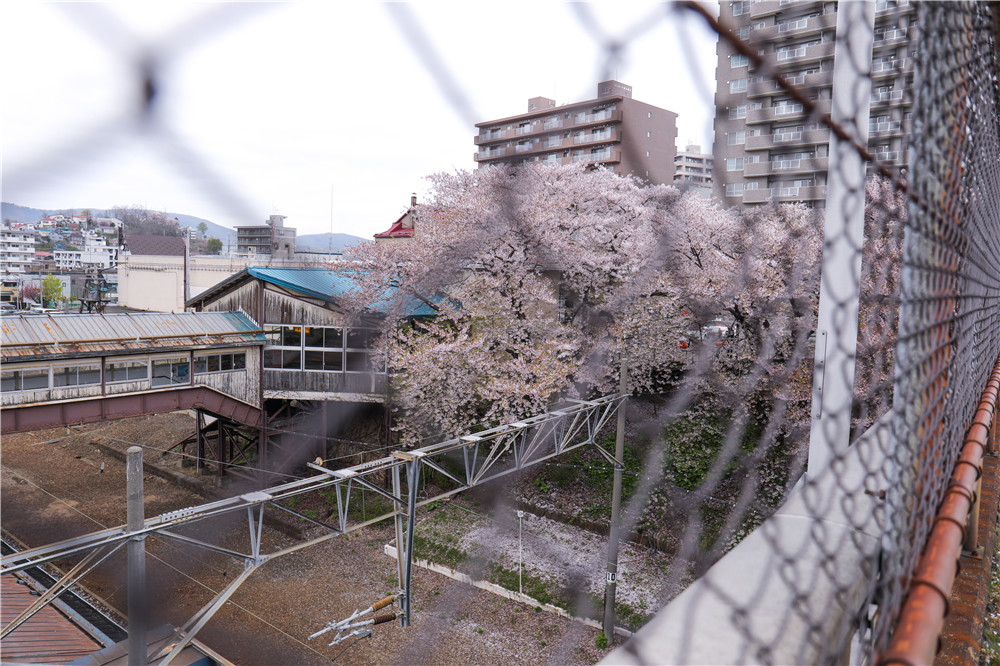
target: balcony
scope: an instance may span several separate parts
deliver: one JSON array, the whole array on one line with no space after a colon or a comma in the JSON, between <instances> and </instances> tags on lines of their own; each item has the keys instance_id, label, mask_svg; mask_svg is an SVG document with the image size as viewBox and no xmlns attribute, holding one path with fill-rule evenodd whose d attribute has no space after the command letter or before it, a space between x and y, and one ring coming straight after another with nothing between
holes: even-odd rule
<instances>
[{"instance_id":1,"label":"balcony","mask_svg":"<svg viewBox=\"0 0 1000 666\"><path fill-rule=\"evenodd\" d=\"M598 113L592 114L579 113L570 118L571 123L567 123L567 126L578 128L600 123L620 123L623 118L622 110L618 109L612 111L603 111Z\"/></svg>"},{"instance_id":2,"label":"balcony","mask_svg":"<svg viewBox=\"0 0 1000 666\"><path fill-rule=\"evenodd\" d=\"M748 111L746 122L749 125L772 122L776 120L794 120L797 118L807 118L808 114L804 107L802 111L794 111L795 105L782 105L784 106L758 109ZM830 100L822 100L815 103L817 111L821 116L830 112L831 104ZM784 111L779 114L778 111Z\"/></svg>"},{"instance_id":3,"label":"balcony","mask_svg":"<svg viewBox=\"0 0 1000 666\"><path fill-rule=\"evenodd\" d=\"M530 124L526 125L520 126L514 129L515 136L521 136L533 133L535 130L535 126Z\"/></svg>"},{"instance_id":4,"label":"balcony","mask_svg":"<svg viewBox=\"0 0 1000 666\"><path fill-rule=\"evenodd\" d=\"M487 161L504 157L514 152L504 146L494 150L481 150L474 154L474 161Z\"/></svg>"},{"instance_id":5,"label":"balcony","mask_svg":"<svg viewBox=\"0 0 1000 666\"><path fill-rule=\"evenodd\" d=\"M904 100L904 90L892 90L883 92L873 92L871 95L871 101L872 105L887 106L896 106L909 102L909 100Z\"/></svg>"},{"instance_id":6,"label":"balcony","mask_svg":"<svg viewBox=\"0 0 1000 666\"><path fill-rule=\"evenodd\" d=\"M803 158L775 160L746 164L744 170L744 175L748 177L792 175L806 173L814 173L820 171L826 171L828 167L828 158L824 157Z\"/></svg>"},{"instance_id":7,"label":"balcony","mask_svg":"<svg viewBox=\"0 0 1000 666\"><path fill-rule=\"evenodd\" d=\"M621 161L621 151L609 148L595 153L585 153L572 156L572 162L577 163L581 162L588 163L616 163Z\"/></svg>"},{"instance_id":8,"label":"balcony","mask_svg":"<svg viewBox=\"0 0 1000 666\"><path fill-rule=\"evenodd\" d=\"M832 58L834 54L835 43L832 41L822 43L809 46L800 46L791 48L787 47L780 47L775 51L773 56L778 63L803 63L818 62L822 60Z\"/></svg>"},{"instance_id":9,"label":"balcony","mask_svg":"<svg viewBox=\"0 0 1000 666\"><path fill-rule=\"evenodd\" d=\"M785 76L785 81L792 86L812 88L823 87L832 85L832 69L808 74L799 74L791 76ZM769 78L758 82L751 81L748 86L747 98L756 98L784 93L784 88L775 80Z\"/></svg>"},{"instance_id":10,"label":"balcony","mask_svg":"<svg viewBox=\"0 0 1000 666\"><path fill-rule=\"evenodd\" d=\"M588 144L598 142L604 142L621 140L617 132L609 128L602 131L574 136L573 141L574 145Z\"/></svg>"},{"instance_id":11,"label":"balcony","mask_svg":"<svg viewBox=\"0 0 1000 666\"><path fill-rule=\"evenodd\" d=\"M809 201L826 200L826 186L793 186L791 187L777 187L752 190L745 190L742 198L743 204L763 204L772 200L779 201Z\"/></svg>"},{"instance_id":12,"label":"balcony","mask_svg":"<svg viewBox=\"0 0 1000 666\"><path fill-rule=\"evenodd\" d=\"M481 145L506 139L507 131L505 130L501 130L496 132L491 132L479 135L474 138L475 145Z\"/></svg>"},{"instance_id":13,"label":"balcony","mask_svg":"<svg viewBox=\"0 0 1000 666\"><path fill-rule=\"evenodd\" d=\"M878 49L890 46L897 46L907 41L907 30L897 28L880 32L876 32L874 36L874 49Z\"/></svg>"},{"instance_id":14,"label":"balcony","mask_svg":"<svg viewBox=\"0 0 1000 666\"><path fill-rule=\"evenodd\" d=\"M901 122L897 120L890 120L892 121L871 122L869 126L869 133L870 137L883 137L887 135L902 135L902 129Z\"/></svg>"},{"instance_id":15,"label":"balcony","mask_svg":"<svg viewBox=\"0 0 1000 666\"><path fill-rule=\"evenodd\" d=\"M563 127L563 123L561 118L551 118L553 119L546 120L543 124L543 130L548 130L557 129Z\"/></svg>"}]
</instances>

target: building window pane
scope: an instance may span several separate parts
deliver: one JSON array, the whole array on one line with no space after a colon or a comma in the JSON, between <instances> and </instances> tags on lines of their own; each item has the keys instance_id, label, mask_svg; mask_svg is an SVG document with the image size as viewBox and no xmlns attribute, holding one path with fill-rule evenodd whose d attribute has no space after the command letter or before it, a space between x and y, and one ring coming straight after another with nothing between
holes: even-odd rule
<instances>
[{"instance_id":1,"label":"building window pane","mask_svg":"<svg viewBox=\"0 0 1000 666\"><path fill-rule=\"evenodd\" d=\"M740 79L734 80L730 82L730 92L733 93L745 92L747 89L747 78Z\"/></svg>"},{"instance_id":2,"label":"building window pane","mask_svg":"<svg viewBox=\"0 0 1000 666\"><path fill-rule=\"evenodd\" d=\"M220 369L220 360L218 355L207 356L207 372L218 372Z\"/></svg>"},{"instance_id":3,"label":"building window pane","mask_svg":"<svg viewBox=\"0 0 1000 666\"><path fill-rule=\"evenodd\" d=\"M301 345L301 327L295 326L282 326L282 340L281 342L282 346L290 346L297 347Z\"/></svg>"},{"instance_id":4,"label":"building window pane","mask_svg":"<svg viewBox=\"0 0 1000 666\"><path fill-rule=\"evenodd\" d=\"M304 357L304 370L324 370L323 361L324 352L320 351L306 350Z\"/></svg>"},{"instance_id":5,"label":"building window pane","mask_svg":"<svg viewBox=\"0 0 1000 666\"><path fill-rule=\"evenodd\" d=\"M328 348L343 348L343 330L339 328L325 328L324 346Z\"/></svg>"},{"instance_id":6,"label":"building window pane","mask_svg":"<svg viewBox=\"0 0 1000 666\"><path fill-rule=\"evenodd\" d=\"M366 372L369 370L367 362L367 354L362 352L346 352L346 371L351 372Z\"/></svg>"},{"instance_id":7,"label":"building window pane","mask_svg":"<svg viewBox=\"0 0 1000 666\"><path fill-rule=\"evenodd\" d=\"M304 345L307 347L319 347L323 346L323 328L319 327L304 327L305 337L305 341Z\"/></svg>"},{"instance_id":8,"label":"building window pane","mask_svg":"<svg viewBox=\"0 0 1000 666\"><path fill-rule=\"evenodd\" d=\"M735 68L740 67L744 67L748 66L748 56L741 54L736 54L731 56L731 67Z\"/></svg>"},{"instance_id":9,"label":"building window pane","mask_svg":"<svg viewBox=\"0 0 1000 666\"><path fill-rule=\"evenodd\" d=\"M220 371L228 371L233 369L233 356L230 352L229 354L222 354L220 357Z\"/></svg>"},{"instance_id":10,"label":"building window pane","mask_svg":"<svg viewBox=\"0 0 1000 666\"><path fill-rule=\"evenodd\" d=\"M246 353L237 353L233 355L233 370L239 370L246 368Z\"/></svg>"},{"instance_id":11,"label":"building window pane","mask_svg":"<svg viewBox=\"0 0 1000 666\"><path fill-rule=\"evenodd\" d=\"M729 107L729 115L730 119L739 119L746 118L747 110L747 105L739 105L735 106Z\"/></svg>"},{"instance_id":12,"label":"building window pane","mask_svg":"<svg viewBox=\"0 0 1000 666\"><path fill-rule=\"evenodd\" d=\"M301 355L299 351L292 351L284 350L282 353L282 369L292 369L297 370L301 369Z\"/></svg>"},{"instance_id":13,"label":"building window pane","mask_svg":"<svg viewBox=\"0 0 1000 666\"><path fill-rule=\"evenodd\" d=\"M280 350L272 349L265 349L263 359L264 367L277 369L282 367L282 353Z\"/></svg>"},{"instance_id":14,"label":"building window pane","mask_svg":"<svg viewBox=\"0 0 1000 666\"><path fill-rule=\"evenodd\" d=\"M324 369L327 371L336 371L338 372L343 371L343 352L338 351L336 352L324 352Z\"/></svg>"}]
</instances>

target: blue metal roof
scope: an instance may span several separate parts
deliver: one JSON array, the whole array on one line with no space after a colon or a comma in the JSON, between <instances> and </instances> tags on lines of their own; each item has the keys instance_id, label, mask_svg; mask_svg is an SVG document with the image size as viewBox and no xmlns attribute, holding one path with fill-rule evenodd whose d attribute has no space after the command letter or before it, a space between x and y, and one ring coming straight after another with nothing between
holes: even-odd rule
<instances>
[{"instance_id":1,"label":"blue metal roof","mask_svg":"<svg viewBox=\"0 0 1000 666\"><path fill-rule=\"evenodd\" d=\"M355 286L355 282L349 274L323 269L295 268L274 268L248 267L247 271L251 276L288 289L329 302L333 302L349 293ZM406 310L408 316L431 316L435 314L432 308L413 298ZM383 292L380 300L368 307L371 311L385 312L395 289L390 287Z\"/></svg>"}]
</instances>

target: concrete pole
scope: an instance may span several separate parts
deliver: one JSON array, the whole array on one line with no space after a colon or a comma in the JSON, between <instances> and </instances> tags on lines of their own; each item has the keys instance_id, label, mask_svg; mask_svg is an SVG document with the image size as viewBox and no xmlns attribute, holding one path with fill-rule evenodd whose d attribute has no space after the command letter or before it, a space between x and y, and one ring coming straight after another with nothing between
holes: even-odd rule
<instances>
[{"instance_id":1,"label":"concrete pole","mask_svg":"<svg viewBox=\"0 0 1000 666\"><path fill-rule=\"evenodd\" d=\"M829 467L832 460L849 448L857 342L865 205L866 164L851 143L831 132L829 147L829 162L819 307L816 335L810 435L806 476L811 479ZM874 2L842 2L838 8L832 95L831 117L863 146L868 142L871 88L870 76L873 42Z\"/></svg>"},{"instance_id":2,"label":"concrete pole","mask_svg":"<svg viewBox=\"0 0 1000 666\"><path fill-rule=\"evenodd\" d=\"M147 663L147 648L146 629L147 609L144 536L137 536L127 543L128 567L128 660L129 666L143 665ZM136 445L127 449L127 528L130 533L144 528L144 499L142 449Z\"/></svg>"},{"instance_id":3,"label":"concrete pole","mask_svg":"<svg viewBox=\"0 0 1000 666\"><path fill-rule=\"evenodd\" d=\"M621 515L622 472L623 468L619 465L615 465L613 481L612 512L610 526L607 567L603 631L609 645L613 644L615 613L615 597L616 591ZM624 452L624 439L626 400L623 400L618 408L615 459L623 462ZM627 370L623 365L620 371L620 394L624 396L627 388L626 384Z\"/></svg>"}]
</instances>

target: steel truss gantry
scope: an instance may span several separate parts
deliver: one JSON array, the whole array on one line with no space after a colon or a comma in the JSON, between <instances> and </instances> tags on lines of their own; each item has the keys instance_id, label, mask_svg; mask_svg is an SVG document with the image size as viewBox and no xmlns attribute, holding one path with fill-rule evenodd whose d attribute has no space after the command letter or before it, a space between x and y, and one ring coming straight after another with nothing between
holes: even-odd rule
<instances>
[{"instance_id":1,"label":"steel truss gantry","mask_svg":"<svg viewBox=\"0 0 1000 666\"><path fill-rule=\"evenodd\" d=\"M266 562L393 517L396 534L401 626L411 625L411 589L415 513L420 507L542 462L573 449L590 445L619 470L624 464L599 445L596 437L623 402L625 395L615 394L588 400L572 400L560 408L518 421L415 449L395 451L389 456L335 471L310 462L317 475L242 495L169 512L144 520L143 528L129 531L125 525L0 557L0 574L8 574L101 549L113 549L129 541L155 535L244 560L244 571L178 630L174 639L166 642L171 651L148 655L149 661L163 659L162 665L169 664L186 646L247 578ZM326 533L269 553L262 552L261 540L264 511L267 504L325 529ZM246 511L249 552L245 553L182 534L176 530L206 518ZM280 503L285 499L333 487L336 502L336 525L331 525L304 515ZM391 502L393 510L377 517L360 521L350 518L352 491L360 489L378 494ZM420 500L417 493L422 468L433 470L449 480L453 487ZM59 582L67 586L80 579L83 562Z\"/></svg>"}]
</instances>

